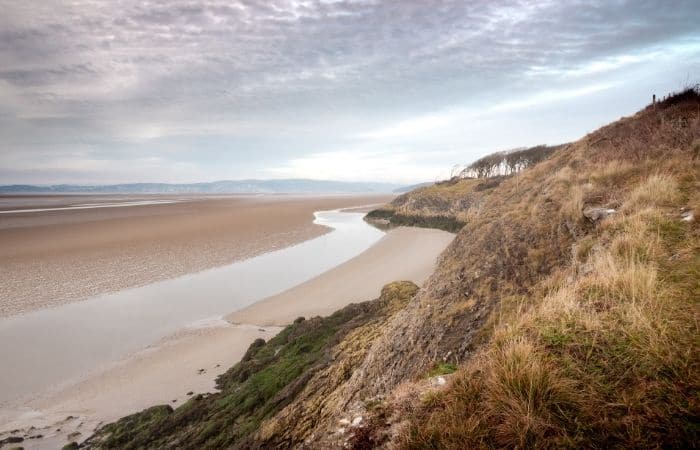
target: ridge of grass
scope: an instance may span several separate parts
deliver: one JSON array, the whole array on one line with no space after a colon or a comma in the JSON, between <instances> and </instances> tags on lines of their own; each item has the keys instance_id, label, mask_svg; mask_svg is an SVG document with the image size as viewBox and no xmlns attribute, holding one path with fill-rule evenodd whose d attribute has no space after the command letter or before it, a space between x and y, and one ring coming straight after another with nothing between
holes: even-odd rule
<instances>
[{"instance_id":1,"label":"ridge of grass","mask_svg":"<svg viewBox=\"0 0 700 450\"><path fill-rule=\"evenodd\" d=\"M369 212L365 217L368 222L381 228L388 228L402 226L406 226L438 229L454 233L458 232L464 225L464 223L453 217L445 215L436 215L430 216L401 214L387 209L378 209ZM385 223L381 222L384 219Z\"/></svg>"}]
</instances>

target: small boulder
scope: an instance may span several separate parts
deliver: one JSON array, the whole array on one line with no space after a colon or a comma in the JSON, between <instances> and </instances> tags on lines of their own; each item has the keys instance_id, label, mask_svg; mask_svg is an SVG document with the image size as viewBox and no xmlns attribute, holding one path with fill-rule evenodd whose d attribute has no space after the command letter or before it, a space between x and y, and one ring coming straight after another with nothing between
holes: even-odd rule
<instances>
[{"instance_id":1,"label":"small boulder","mask_svg":"<svg viewBox=\"0 0 700 450\"><path fill-rule=\"evenodd\" d=\"M596 223L608 217L616 212L616 210L608 208L594 207L596 208L589 208L583 211L583 215L592 222Z\"/></svg>"},{"instance_id":2,"label":"small boulder","mask_svg":"<svg viewBox=\"0 0 700 450\"><path fill-rule=\"evenodd\" d=\"M78 437L82 435L82 433L78 431L76 431L71 433L66 437L70 440L73 440L78 438Z\"/></svg>"}]
</instances>

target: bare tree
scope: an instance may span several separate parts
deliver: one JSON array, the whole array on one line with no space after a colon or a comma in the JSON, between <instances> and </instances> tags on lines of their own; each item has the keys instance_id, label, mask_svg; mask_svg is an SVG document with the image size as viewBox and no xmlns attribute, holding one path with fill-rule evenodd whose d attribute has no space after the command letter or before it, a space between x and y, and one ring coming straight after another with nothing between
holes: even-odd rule
<instances>
[{"instance_id":1,"label":"bare tree","mask_svg":"<svg viewBox=\"0 0 700 450\"><path fill-rule=\"evenodd\" d=\"M534 147L513 149L514 150L497 152L490 154L478 159L463 169L459 176L463 178L469 177L486 178L501 175L510 175L515 174L546 159L556 150L564 145L555 146L539 145Z\"/></svg>"}]
</instances>

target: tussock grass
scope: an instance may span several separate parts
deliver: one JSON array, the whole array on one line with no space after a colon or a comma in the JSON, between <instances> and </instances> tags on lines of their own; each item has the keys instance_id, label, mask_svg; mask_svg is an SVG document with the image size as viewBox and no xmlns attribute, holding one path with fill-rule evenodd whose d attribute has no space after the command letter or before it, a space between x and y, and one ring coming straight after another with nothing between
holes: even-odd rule
<instances>
[{"instance_id":1,"label":"tussock grass","mask_svg":"<svg viewBox=\"0 0 700 450\"><path fill-rule=\"evenodd\" d=\"M627 161L613 160L601 165L591 172L589 179L592 183L606 187L618 187L626 181L630 175L638 171L639 169L639 165L632 164Z\"/></svg>"},{"instance_id":2,"label":"tussock grass","mask_svg":"<svg viewBox=\"0 0 700 450\"><path fill-rule=\"evenodd\" d=\"M668 264L669 255L682 253L690 245L697 245L697 238L686 228L684 238L671 247L658 233L658 221L664 214L645 212L617 218L598 240L608 244L585 259L591 270L566 283L557 278L553 292L533 301L524 312L522 303L510 311L500 311L500 321L489 344L465 366L459 369L442 399L415 412L399 441L401 448L534 447L593 447L602 446L647 447L662 442L671 446L692 445L697 437L693 417L697 418L698 409L692 394L698 387L698 362L692 351L697 349L697 305L689 304L685 291L667 280L689 279L699 270L697 257Z\"/></svg>"},{"instance_id":3,"label":"tussock grass","mask_svg":"<svg viewBox=\"0 0 700 450\"><path fill-rule=\"evenodd\" d=\"M575 223L581 221L583 217L582 213L584 206L584 188L579 185L574 185L569 188L567 197L564 200L562 208L563 215Z\"/></svg>"},{"instance_id":4,"label":"tussock grass","mask_svg":"<svg viewBox=\"0 0 700 450\"><path fill-rule=\"evenodd\" d=\"M647 206L668 206L674 203L678 198L678 187L677 183L673 177L667 175L653 174L641 183L633 190L624 206L627 210Z\"/></svg>"},{"instance_id":5,"label":"tussock grass","mask_svg":"<svg viewBox=\"0 0 700 450\"><path fill-rule=\"evenodd\" d=\"M514 445L521 448L541 446L543 438L553 434L560 434L562 424L566 422L566 418L576 409L577 396L575 383L562 375L559 369L544 357L529 340L521 338L510 340L495 349L485 366L488 375L485 380L484 402L488 412L497 425L493 432L496 443L506 446Z\"/></svg>"}]
</instances>

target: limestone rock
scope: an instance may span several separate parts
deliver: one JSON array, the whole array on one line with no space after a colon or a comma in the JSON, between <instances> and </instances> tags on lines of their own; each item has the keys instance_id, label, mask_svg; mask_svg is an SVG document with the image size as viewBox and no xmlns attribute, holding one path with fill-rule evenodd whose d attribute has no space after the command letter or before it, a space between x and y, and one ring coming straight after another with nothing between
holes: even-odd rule
<instances>
[{"instance_id":1,"label":"limestone rock","mask_svg":"<svg viewBox=\"0 0 700 450\"><path fill-rule=\"evenodd\" d=\"M583 211L583 215L592 222L596 223L608 217L617 211L614 209L598 207L593 208L589 208Z\"/></svg>"}]
</instances>

